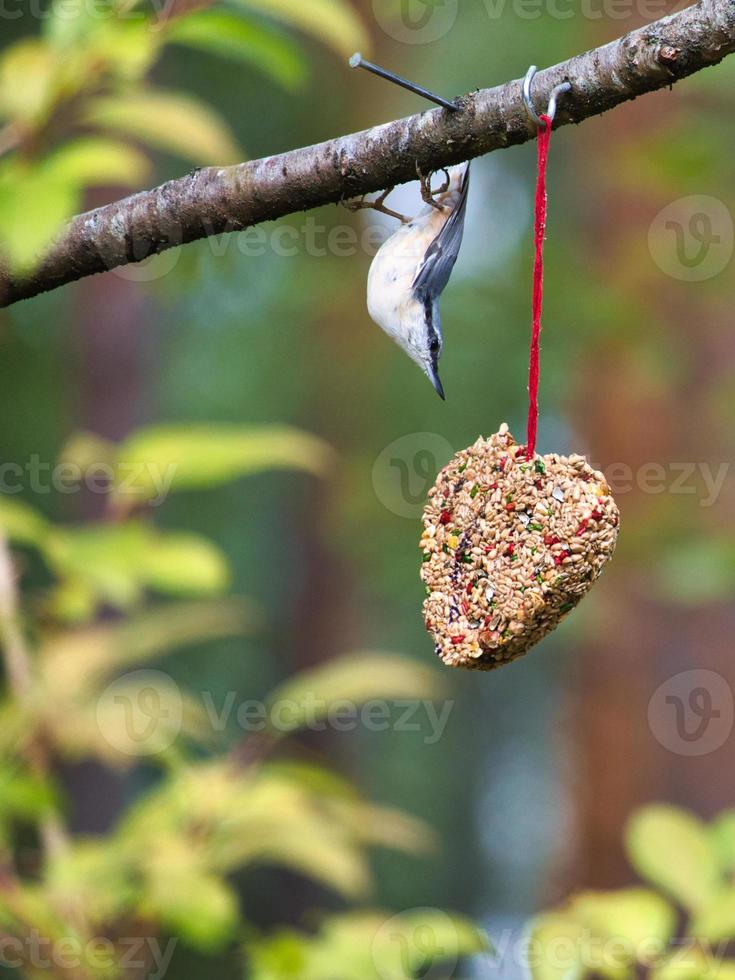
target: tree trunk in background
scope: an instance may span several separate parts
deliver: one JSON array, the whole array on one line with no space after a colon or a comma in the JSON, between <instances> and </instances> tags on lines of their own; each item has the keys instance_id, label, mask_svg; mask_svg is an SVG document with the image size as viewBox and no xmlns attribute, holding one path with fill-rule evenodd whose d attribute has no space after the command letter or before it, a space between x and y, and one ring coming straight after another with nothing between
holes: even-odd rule
<instances>
[{"instance_id":1,"label":"tree trunk in background","mask_svg":"<svg viewBox=\"0 0 735 980\"><path fill-rule=\"evenodd\" d=\"M572 793L576 854L570 875L554 898L572 888L611 888L631 882L634 875L625 858L622 839L626 821L638 807L652 801L670 801L707 816L735 802L735 794L722 775L735 768L735 737L703 755L681 755L675 706L658 687L680 672L696 669L715 671L735 690L735 663L732 657L734 607L669 605L655 600L656 539L650 531L673 513L670 536L683 537L687 529L676 522L684 519L696 537L705 537L733 522L722 499L714 508L703 509L700 497L645 493L636 488L617 497L622 513L620 551L599 587L602 612L576 656L568 746L574 766ZM580 375L584 379L572 415L596 464L606 470L612 463L626 463L636 474L646 463L714 463L714 471L733 449L717 444L706 395L723 364L735 362L735 336L724 333L722 319L702 285L680 283L659 270L651 258L650 269L621 284L642 311L649 311L633 330L624 329L619 342L609 339L592 350ZM620 290L620 270L630 265L629 255L648 255L645 244L651 219L674 198L707 191L695 179L655 201L633 188L608 179L613 190L596 198L595 263L610 286ZM622 164L631 142L644 143L650 131L677 124L675 95L652 96L586 130L580 178L594 183L596 175L623 174ZM653 348L664 362L673 342L690 375L671 379L645 367ZM657 721L648 723L651 697ZM675 692L685 700L691 684ZM698 718L687 717L689 731L696 727Z\"/></svg>"}]
</instances>

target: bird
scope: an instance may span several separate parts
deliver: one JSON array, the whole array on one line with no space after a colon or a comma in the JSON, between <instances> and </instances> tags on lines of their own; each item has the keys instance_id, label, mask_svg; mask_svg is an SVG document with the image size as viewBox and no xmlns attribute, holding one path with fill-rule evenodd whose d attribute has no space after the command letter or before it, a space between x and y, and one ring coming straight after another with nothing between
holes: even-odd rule
<instances>
[{"instance_id":1,"label":"bird","mask_svg":"<svg viewBox=\"0 0 735 980\"><path fill-rule=\"evenodd\" d=\"M446 395L439 375L439 362L444 344L438 300L448 283L459 253L463 237L470 180L470 163L443 170L446 180L435 192L431 186L431 178L419 173L424 206L414 218L407 218L386 207L385 200L394 188L389 188L374 201L347 202L349 209L372 208L401 220L401 225L381 247L373 259L368 276L367 303L370 316L406 353L426 374L438 395L444 400Z\"/></svg>"}]
</instances>

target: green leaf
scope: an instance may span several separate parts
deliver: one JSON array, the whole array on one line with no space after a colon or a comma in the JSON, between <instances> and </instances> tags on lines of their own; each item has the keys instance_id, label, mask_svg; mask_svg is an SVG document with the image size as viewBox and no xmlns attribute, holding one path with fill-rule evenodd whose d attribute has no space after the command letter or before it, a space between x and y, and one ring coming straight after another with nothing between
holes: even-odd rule
<instances>
[{"instance_id":1,"label":"green leaf","mask_svg":"<svg viewBox=\"0 0 735 980\"><path fill-rule=\"evenodd\" d=\"M150 166L145 154L126 144L102 138L87 137L74 140L61 147L43 161L41 169L48 179L83 186L95 186L115 184L132 185L140 184L149 172Z\"/></svg>"},{"instance_id":2,"label":"green leaf","mask_svg":"<svg viewBox=\"0 0 735 980\"><path fill-rule=\"evenodd\" d=\"M76 467L82 476L95 471L98 467L103 466L106 473L110 471L115 461L117 447L113 443L87 431L80 431L73 434L64 445L59 454L58 459L59 463Z\"/></svg>"},{"instance_id":3,"label":"green leaf","mask_svg":"<svg viewBox=\"0 0 735 980\"><path fill-rule=\"evenodd\" d=\"M225 881L215 875L184 868L179 870L173 866L166 869L157 882L155 889L149 892L144 908L159 916L163 924L174 936L178 936L185 943L207 953L216 953L233 939L239 923L239 904L235 892Z\"/></svg>"},{"instance_id":4,"label":"green leaf","mask_svg":"<svg viewBox=\"0 0 735 980\"><path fill-rule=\"evenodd\" d=\"M49 690L68 693L72 698L81 692L94 691L121 668L135 667L184 647L214 639L240 635L251 631L257 619L251 604L241 599L227 599L169 604L114 625L109 624L68 630L54 634L41 648L43 675Z\"/></svg>"},{"instance_id":5,"label":"green leaf","mask_svg":"<svg viewBox=\"0 0 735 980\"><path fill-rule=\"evenodd\" d=\"M239 162L243 157L227 125L214 110L195 99L183 94L140 89L125 95L98 98L90 101L83 115L84 122L129 135L153 147L177 154L198 164L226 165Z\"/></svg>"},{"instance_id":6,"label":"green leaf","mask_svg":"<svg viewBox=\"0 0 735 980\"><path fill-rule=\"evenodd\" d=\"M124 835L138 853L157 852L160 841L195 837L210 857L212 869L225 873L253 865L282 865L313 878L346 897L354 899L364 896L371 884L370 871L364 850L349 824L320 797L291 780L266 771L242 775L231 765L221 763L190 768L176 782L163 787L138 804L125 822Z\"/></svg>"},{"instance_id":7,"label":"green leaf","mask_svg":"<svg viewBox=\"0 0 735 980\"><path fill-rule=\"evenodd\" d=\"M41 547L52 531L51 526L40 514L27 504L20 500L6 496L0 496L0 528L12 543L37 547Z\"/></svg>"},{"instance_id":8,"label":"green leaf","mask_svg":"<svg viewBox=\"0 0 735 980\"><path fill-rule=\"evenodd\" d=\"M663 890L688 910L703 909L719 890L720 876L716 852L705 825L686 811L667 805L655 805L643 809L631 819L626 832L626 846L629 859L637 871L646 879Z\"/></svg>"},{"instance_id":9,"label":"green leaf","mask_svg":"<svg viewBox=\"0 0 735 980\"><path fill-rule=\"evenodd\" d=\"M346 701L358 706L373 699L407 698L429 699L440 696L441 689L436 671L410 659L380 653L366 652L346 656L313 670L301 673L275 690L269 698L269 716L274 733L284 735L324 719L336 701Z\"/></svg>"},{"instance_id":10,"label":"green leaf","mask_svg":"<svg viewBox=\"0 0 735 980\"><path fill-rule=\"evenodd\" d=\"M125 11L121 17L109 18L103 21L97 20L84 52L93 66L102 63L115 78L127 83L140 82L152 67L161 50L164 40L155 20L151 20L140 11L132 15Z\"/></svg>"},{"instance_id":11,"label":"green leaf","mask_svg":"<svg viewBox=\"0 0 735 980\"><path fill-rule=\"evenodd\" d=\"M233 58L254 66L288 89L293 90L304 82L306 75L306 63L295 44L281 33L247 20L242 17L224 10L202 10L170 21L165 30L166 41L184 45L227 57Z\"/></svg>"},{"instance_id":12,"label":"green leaf","mask_svg":"<svg viewBox=\"0 0 735 980\"><path fill-rule=\"evenodd\" d=\"M112 841L79 840L57 854L53 855L47 867L45 883L52 901L56 906L61 908L82 907L86 918L96 924L106 924L118 920L131 909L136 892L132 871L125 857Z\"/></svg>"},{"instance_id":13,"label":"green leaf","mask_svg":"<svg viewBox=\"0 0 735 980\"><path fill-rule=\"evenodd\" d=\"M0 768L0 824L6 821L15 819L25 821L34 820L51 809L56 803L55 793L48 781L21 771L14 765L5 765Z\"/></svg>"},{"instance_id":14,"label":"green leaf","mask_svg":"<svg viewBox=\"0 0 735 980\"><path fill-rule=\"evenodd\" d=\"M117 499L160 499L164 492L217 486L247 475L274 469L293 469L323 475L333 456L331 449L320 439L290 428L277 426L250 427L223 425L195 426L175 425L141 430L120 446L117 463L118 481L113 493Z\"/></svg>"},{"instance_id":15,"label":"green leaf","mask_svg":"<svg viewBox=\"0 0 735 980\"><path fill-rule=\"evenodd\" d=\"M369 50L369 37L362 22L348 3L343 0L256 0L235 0L247 8L262 13L312 35L321 41L329 45L341 56L347 57L357 49Z\"/></svg>"},{"instance_id":16,"label":"green leaf","mask_svg":"<svg viewBox=\"0 0 735 980\"><path fill-rule=\"evenodd\" d=\"M39 261L68 217L78 210L81 194L79 187L69 182L49 178L42 168L23 170L15 166L7 166L0 175L0 246L8 264L16 274L28 274Z\"/></svg>"},{"instance_id":17,"label":"green leaf","mask_svg":"<svg viewBox=\"0 0 735 980\"><path fill-rule=\"evenodd\" d=\"M616 980L629 977L635 962L648 966L663 954L674 931L677 917L673 908L657 894L642 888L632 888L610 892L589 892L578 895L565 907L541 916L532 924L531 969L534 980L563 980L567 978L600 975Z\"/></svg>"},{"instance_id":18,"label":"green leaf","mask_svg":"<svg viewBox=\"0 0 735 980\"><path fill-rule=\"evenodd\" d=\"M46 117L54 95L56 79L57 63L52 53L45 44L37 40L22 40L7 48L0 57L0 117L22 120L27 123L37 123Z\"/></svg>"},{"instance_id":19,"label":"green leaf","mask_svg":"<svg viewBox=\"0 0 735 980\"><path fill-rule=\"evenodd\" d=\"M533 980L581 980L585 975L586 944L588 940L588 933L574 917L557 913L549 913L535 919L531 925L531 944L529 948L529 966Z\"/></svg>"},{"instance_id":20,"label":"green leaf","mask_svg":"<svg viewBox=\"0 0 735 980\"><path fill-rule=\"evenodd\" d=\"M727 875L735 871L735 810L727 810L718 815L710 828L711 837L718 857L721 868Z\"/></svg>"},{"instance_id":21,"label":"green leaf","mask_svg":"<svg viewBox=\"0 0 735 980\"><path fill-rule=\"evenodd\" d=\"M691 935L701 938L705 938L713 943L735 938L735 887L722 887L720 891L713 896L708 903L693 916L689 929Z\"/></svg>"},{"instance_id":22,"label":"green leaf","mask_svg":"<svg viewBox=\"0 0 735 980\"><path fill-rule=\"evenodd\" d=\"M350 899L359 899L367 894L371 886L370 870L364 852L355 836L321 800L277 777L265 776L250 789L246 802L241 802L237 817L231 820L232 830L238 838L232 857L234 864L244 863L275 864L283 865L310 877Z\"/></svg>"},{"instance_id":23,"label":"green leaf","mask_svg":"<svg viewBox=\"0 0 735 980\"><path fill-rule=\"evenodd\" d=\"M490 946L484 933L466 919L434 909L419 909L408 913L393 915L373 911L343 914L328 919L315 936L293 930L283 930L266 939L249 943L246 952L249 962L249 980L321 980L335 976L335 965L339 964L339 980L405 980L410 976L425 976L443 964L452 971L460 958L489 950Z\"/></svg>"},{"instance_id":24,"label":"green leaf","mask_svg":"<svg viewBox=\"0 0 735 980\"><path fill-rule=\"evenodd\" d=\"M208 595L223 591L229 583L228 567L224 554L206 539L194 535L159 531L146 524L131 521L125 524L101 524L72 529L58 529L49 554L50 561L61 578L83 583L99 600L120 608L126 608L139 600L147 587L168 594Z\"/></svg>"},{"instance_id":25,"label":"green leaf","mask_svg":"<svg viewBox=\"0 0 735 980\"><path fill-rule=\"evenodd\" d=\"M247 980L308 980L307 970L312 939L306 934L288 930L283 930L265 939L250 941L244 951L248 963ZM370 980L368 974L364 980Z\"/></svg>"},{"instance_id":26,"label":"green leaf","mask_svg":"<svg viewBox=\"0 0 735 980\"><path fill-rule=\"evenodd\" d=\"M608 966L630 965L636 961L646 962L656 958L665 950L676 926L677 914L671 905L655 892L642 888L631 888L616 891L583 893L576 897L569 908L576 920L585 926L595 938L609 938L621 944L616 956L616 962L610 962Z\"/></svg>"},{"instance_id":27,"label":"green leaf","mask_svg":"<svg viewBox=\"0 0 735 980\"><path fill-rule=\"evenodd\" d=\"M147 552L141 566L141 573L146 584L153 589L170 595L181 594L204 595L221 593L226 590L230 583L229 567L223 553L208 540L192 534L168 533Z\"/></svg>"}]
</instances>

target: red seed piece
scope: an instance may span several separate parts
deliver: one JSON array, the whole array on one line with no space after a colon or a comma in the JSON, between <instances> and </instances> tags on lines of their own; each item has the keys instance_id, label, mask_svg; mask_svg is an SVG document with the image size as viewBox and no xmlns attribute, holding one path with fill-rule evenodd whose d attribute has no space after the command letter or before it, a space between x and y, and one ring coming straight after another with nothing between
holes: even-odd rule
<instances>
[{"instance_id":1,"label":"red seed piece","mask_svg":"<svg viewBox=\"0 0 735 980\"><path fill-rule=\"evenodd\" d=\"M451 641L453 645L458 645L464 641L465 637L463 634L459 635L453 636Z\"/></svg>"},{"instance_id":2,"label":"red seed piece","mask_svg":"<svg viewBox=\"0 0 735 980\"><path fill-rule=\"evenodd\" d=\"M567 549L554 556L554 562L556 566L562 565L563 561L571 555L571 552Z\"/></svg>"},{"instance_id":3,"label":"red seed piece","mask_svg":"<svg viewBox=\"0 0 735 980\"><path fill-rule=\"evenodd\" d=\"M443 525L448 525L451 520L451 513L446 510L442 510L440 517L440 523Z\"/></svg>"},{"instance_id":4,"label":"red seed piece","mask_svg":"<svg viewBox=\"0 0 735 980\"><path fill-rule=\"evenodd\" d=\"M550 547L559 543L561 539L557 536L552 534L548 534L544 536L544 544Z\"/></svg>"}]
</instances>

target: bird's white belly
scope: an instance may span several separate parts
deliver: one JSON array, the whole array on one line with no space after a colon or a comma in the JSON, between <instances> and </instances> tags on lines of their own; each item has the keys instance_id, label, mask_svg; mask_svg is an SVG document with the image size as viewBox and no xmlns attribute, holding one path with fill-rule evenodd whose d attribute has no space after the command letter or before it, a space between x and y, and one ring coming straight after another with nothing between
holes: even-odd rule
<instances>
[{"instance_id":1,"label":"bird's white belly","mask_svg":"<svg viewBox=\"0 0 735 980\"><path fill-rule=\"evenodd\" d=\"M398 334L402 320L406 312L405 305L413 300L411 288L428 248L435 238L447 217L432 207L428 212L423 212L409 224L403 225L385 242L376 255L371 266L368 278L368 310L371 317L386 333L395 338Z\"/></svg>"}]
</instances>

